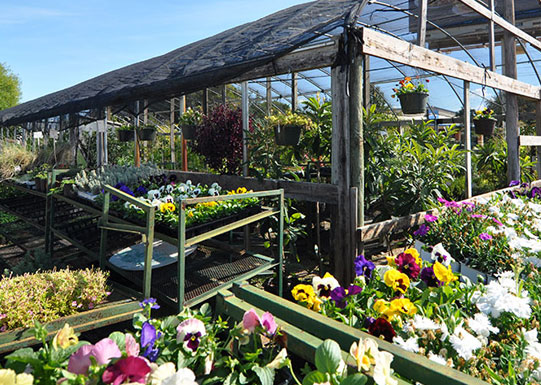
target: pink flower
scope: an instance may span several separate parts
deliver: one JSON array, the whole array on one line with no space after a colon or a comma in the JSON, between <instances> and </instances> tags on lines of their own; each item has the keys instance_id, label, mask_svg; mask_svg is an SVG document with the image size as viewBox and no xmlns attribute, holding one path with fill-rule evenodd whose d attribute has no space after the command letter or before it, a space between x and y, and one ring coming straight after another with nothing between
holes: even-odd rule
<instances>
[{"instance_id":1,"label":"pink flower","mask_svg":"<svg viewBox=\"0 0 541 385\"><path fill-rule=\"evenodd\" d=\"M144 358L138 357L127 357L118 361L113 365L107 368L103 374L102 379L105 384L119 385L125 382L130 382L145 383L147 375L151 370L151 368Z\"/></svg>"},{"instance_id":2,"label":"pink flower","mask_svg":"<svg viewBox=\"0 0 541 385\"><path fill-rule=\"evenodd\" d=\"M497 219L496 218L492 218L493 221L499 226L503 226L503 223Z\"/></svg>"},{"instance_id":3,"label":"pink flower","mask_svg":"<svg viewBox=\"0 0 541 385\"><path fill-rule=\"evenodd\" d=\"M125 337L126 352L128 356L138 356L140 352L140 347L136 340L135 339L131 334L126 334Z\"/></svg>"},{"instance_id":4,"label":"pink flower","mask_svg":"<svg viewBox=\"0 0 541 385\"><path fill-rule=\"evenodd\" d=\"M277 327L277 325L272 314L269 312L265 312L261 317L260 321L262 326L264 327L269 335L274 335L276 331Z\"/></svg>"},{"instance_id":5,"label":"pink flower","mask_svg":"<svg viewBox=\"0 0 541 385\"><path fill-rule=\"evenodd\" d=\"M253 308L244 313L243 320L243 328L247 330L251 333L253 333L256 327L260 325L261 325L261 321L259 317Z\"/></svg>"},{"instance_id":6,"label":"pink flower","mask_svg":"<svg viewBox=\"0 0 541 385\"><path fill-rule=\"evenodd\" d=\"M425 215L425 220L430 223L433 222L437 221L438 217L434 215L428 214Z\"/></svg>"},{"instance_id":7,"label":"pink flower","mask_svg":"<svg viewBox=\"0 0 541 385\"><path fill-rule=\"evenodd\" d=\"M191 318L180 323L177 328L177 342L180 343L182 342L185 348L190 350L195 353L201 341L201 337L206 336L206 331L205 326L203 322L195 318Z\"/></svg>"},{"instance_id":8,"label":"pink flower","mask_svg":"<svg viewBox=\"0 0 541 385\"><path fill-rule=\"evenodd\" d=\"M83 345L70 357L67 370L72 373L77 374L86 374L91 364L90 358L92 351L94 347L93 345Z\"/></svg>"},{"instance_id":9,"label":"pink flower","mask_svg":"<svg viewBox=\"0 0 541 385\"><path fill-rule=\"evenodd\" d=\"M102 365L107 364L114 358L120 358L122 355L119 348L113 340L109 338L105 338L100 341L94 345L91 355L96 359L97 364Z\"/></svg>"}]
</instances>

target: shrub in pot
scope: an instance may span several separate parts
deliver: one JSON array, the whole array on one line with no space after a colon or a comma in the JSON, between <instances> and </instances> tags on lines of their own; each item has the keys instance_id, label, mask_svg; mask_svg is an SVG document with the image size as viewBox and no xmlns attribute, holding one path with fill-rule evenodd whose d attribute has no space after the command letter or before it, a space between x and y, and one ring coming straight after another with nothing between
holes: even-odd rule
<instances>
[{"instance_id":1,"label":"shrub in pot","mask_svg":"<svg viewBox=\"0 0 541 385\"><path fill-rule=\"evenodd\" d=\"M141 127L138 133L138 136L140 140L145 141L154 141L156 137L156 127L151 125L146 125L142 127Z\"/></svg>"},{"instance_id":2,"label":"shrub in pot","mask_svg":"<svg viewBox=\"0 0 541 385\"><path fill-rule=\"evenodd\" d=\"M421 81L417 84L413 84L411 77L405 77L404 80L399 81L397 85L399 87L392 89L395 93L392 97L398 97L401 105L402 112L405 114L425 114L427 109L427 104L429 92L425 84ZM425 83L429 83L429 79L425 79Z\"/></svg>"},{"instance_id":3,"label":"shrub in pot","mask_svg":"<svg viewBox=\"0 0 541 385\"><path fill-rule=\"evenodd\" d=\"M122 142L126 142L133 141L135 138L135 133L134 128L133 126L125 125L127 126L122 126L118 128L117 129L118 140Z\"/></svg>"},{"instance_id":4,"label":"shrub in pot","mask_svg":"<svg viewBox=\"0 0 541 385\"><path fill-rule=\"evenodd\" d=\"M202 121L203 115L200 109L196 109L188 108L184 114L180 117L179 122L182 132L184 140L191 140L195 139L197 132L197 127L201 125Z\"/></svg>"},{"instance_id":5,"label":"shrub in pot","mask_svg":"<svg viewBox=\"0 0 541 385\"><path fill-rule=\"evenodd\" d=\"M267 121L274 127L275 135L275 141L277 145L297 145L299 142L302 130L311 126L312 123L310 119L303 115L289 111L285 114L280 113L267 117Z\"/></svg>"},{"instance_id":6,"label":"shrub in pot","mask_svg":"<svg viewBox=\"0 0 541 385\"><path fill-rule=\"evenodd\" d=\"M486 108L483 110L476 111L473 119L475 131L476 135L483 135L489 137L493 135L494 131L497 121L493 116L494 115L494 111L490 109Z\"/></svg>"}]
</instances>

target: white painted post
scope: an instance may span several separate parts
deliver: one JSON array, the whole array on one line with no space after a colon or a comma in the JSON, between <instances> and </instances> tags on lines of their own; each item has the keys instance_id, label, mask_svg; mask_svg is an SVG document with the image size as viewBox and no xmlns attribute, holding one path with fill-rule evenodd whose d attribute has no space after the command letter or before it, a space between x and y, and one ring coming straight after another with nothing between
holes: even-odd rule
<instances>
[{"instance_id":1,"label":"white painted post","mask_svg":"<svg viewBox=\"0 0 541 385\"><path fill-rule=\"evenodd\" d=\"M471 128L470 93L470 82L464 80L464 115L463 119L464 131L464 142L466 154L465 155L466 169L465 188L466 198L472 197L472 173L471 150Z\"/></svg>"}]
</instances>

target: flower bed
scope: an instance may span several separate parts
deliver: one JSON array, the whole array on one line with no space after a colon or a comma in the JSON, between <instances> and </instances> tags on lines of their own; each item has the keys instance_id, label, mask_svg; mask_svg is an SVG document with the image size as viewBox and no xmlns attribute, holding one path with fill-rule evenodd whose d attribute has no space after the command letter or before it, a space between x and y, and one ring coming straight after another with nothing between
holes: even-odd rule
<instances>
[{"instance_id":1,"label":"flower bed","mask_svg":"<svg viewBox=\"0 0 541 385\"><path fill-rule=\"evenodd\" d=\"M91 309L105 300L108 295L107 281L108 273L95 269L76 270L64 269L64 270L27 274L15 277L5 277L0 280L0 332L21 327L28 327L33 326L35 321L46 322L82 311Z\"/></svg>"},{"instance_id":2,"label":"flower bed","mask_svg":"<svg viewBox=\"0 0 541 385\"><path fill-rule=\"evenodd\" d=\"M541 190L535 187L531 189L524 188L518 191L498 194L489 199L477 199L475 203L463 203L451 202L439 199L443 206L439 215L426 215L425 219L427 223L420 226L414 233L415 238L425 243L429 249L433 246L440 244L458 261L489 274L510 270L514 264L521 261L534 263L540 266L541 240Z\"/></svg>"},{"instance_id":3,"label":"flower bed","mask_svg":"<svg viewBox=\"0 0 541 385\"><path fill-rule=\"evenodd\" d=\"M387 265L377 267L360 255L355 262L356 278L353 285L345 289L330 275L314 278L311 285L302 284L295 287L292 292L294 298L300 303L313 310L401 346L405 350L421 354L436 362L459 370L489 382L500 384L530 384L541 380L541 345L537 338L541 313L541 274L532 264L515 266L514 270L498 274L498 279L486 285L482 283L461 282L450 266L451 259L444 253L434 252L432 264L422 261L416 249L409 249L395 257L388 257Z\"/></svg>"},{"instance_id":4,"label":"flower bed","mask_svg":"<svg viewBox=\"0 0 541 385\"><path fill-rule=\"evenodd\" d=\"M197 311L186 309L181 314L161 319L151 319L150 310L159 307L153 299L144 300L145 314L138 314L133 321L135 333L116 332L94 344L79 340L67 323L50 344L45 342L46 330L39 324L35 330L36 335L45 345L38 352L28 348L19 350L7 356L7 369L0 369L0 379L11 378L22 384L82 384L109 384L138 383L155 385L238 384L252 384L271 385L285 379L290 383L301 385L299 378L300 368L294 368L286 349L287 337L270 313L259 315L252 309L245 312L241 323L230 325L220 317L212 319L208 305L204 305ZM376 342L366 339L352 345L348 365L343 360L339 345L331 340L324 341L315 351L315 370L306 369L302 385L322 384L363 385L368 381L365 373L370 373L377 385L396 384L396 380L392 378L390 366L393 356L389 353L379 351Z\"/></svg>"}]
</instances>

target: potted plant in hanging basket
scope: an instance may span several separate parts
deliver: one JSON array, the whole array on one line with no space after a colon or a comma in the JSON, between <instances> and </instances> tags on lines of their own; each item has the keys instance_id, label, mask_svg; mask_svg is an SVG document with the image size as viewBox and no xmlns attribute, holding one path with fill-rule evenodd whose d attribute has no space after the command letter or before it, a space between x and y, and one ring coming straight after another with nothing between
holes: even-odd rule
<instances>
[{"instance_id":1,"label":"potted plant in hanging basket","mask_svg":"<svg viewBox=\"0 0 541 385\"><path fill-rule=\"evenodd\" d=\"M401 105L402 112L405 114L425 114L427 110L427 104L429 93L428 89L425 84L421 81L417 84L413 84L411 77L406 77L398 83L398 88L392 89L395 93L392 97L398 97ZM429 79L425 79L425 83L429 83Z\"/></svg>"},{"instance_id":2,"label":"potted plant in hanging basket","mask_svg":"<svg viewBox=\"0 0 541 385\"><path fill-rule=\"evenodd\" d=\"M118 128L117 129L118 140L122 142L128 142L133 141L135 137L135 133L134 128L133 126L125 125L127 126L122 126Z\"/></svg>"},{"instance_id":3,"label":"potted plant in hanging basket","mask_svg":"<svg viewBox=\"0 0 541 385\"><path fill-rule=\"evenodd\" d=\"M484 110L480 110L475 112L473 119L475 131L476 135L482 135L488 137L492 136L496 125L497 121L493 116L494 115L494 111L490 109L486 108Z\"/></svg>"},{"instance_id":4,"label":"potted plant in hanging basket","mask_svg":"<svg viewBox=\"0 0 541 385\"><path fill-rule=\"evenodd\" d=\"M191 140L195 139L197 131L197 127L201 125L202 119L202 112L197 109L188 108L184 114L180 117L179 124L181 128L184 140Z\"/></svg>"},{"instance_id":5,"label":"potted plant in hanging basket","mask_svg":"<svg viewBox=\"0 0 541 385\"><path fill-rule=\"evenodd\" d=\"M156 137L156 127L151 125L146 125L141 127L138 133L138 136L140 140L145 141L154 141Z\"/></svg>"},{"instance_id":6,"label":"potted plant in hanging basket","mask_svg":"<svg viewBox=\"0 0 541 385\"><path fill-rule=\"evenodd\" d=\"M312 123L310 119L300 114L291 112L287 112L286 114L281 113L269 116L265 119L274 127L275 135L275 141L277 145L288 145L293 146L299 143L301 133L303 129L310 127Z\"/></svg>"}]
</instances>

